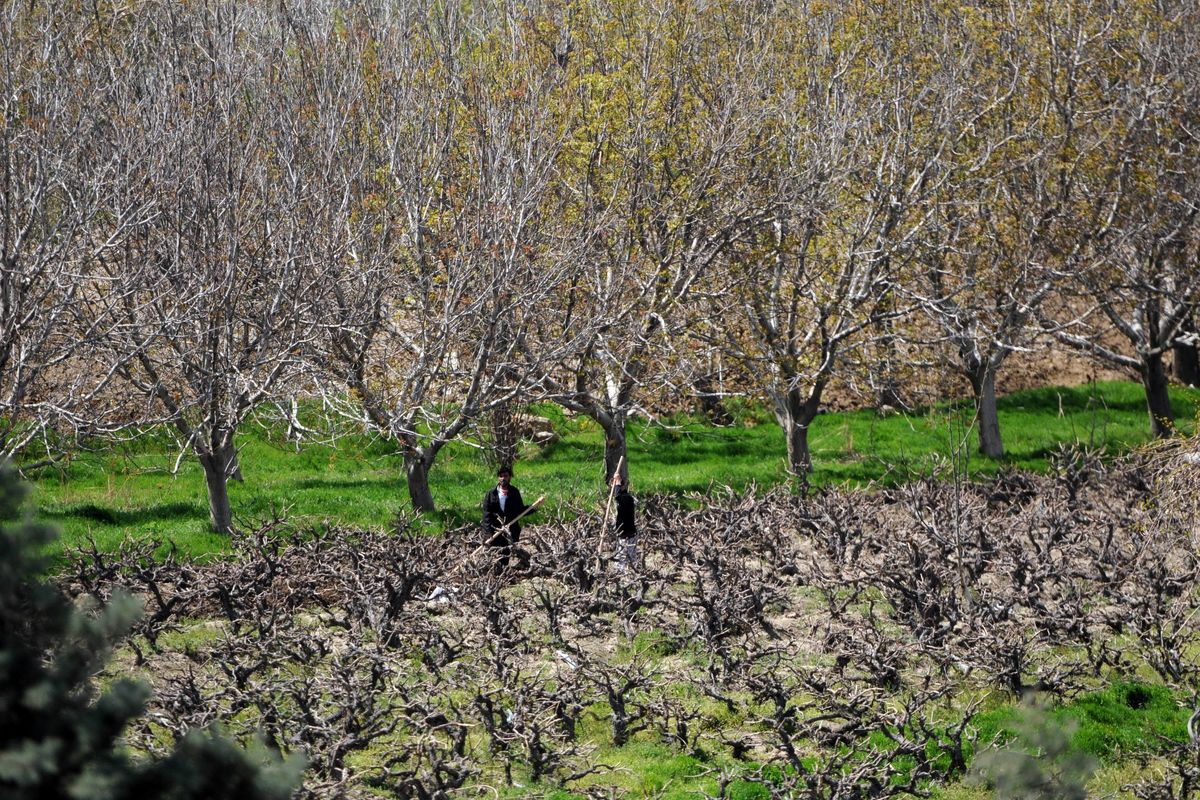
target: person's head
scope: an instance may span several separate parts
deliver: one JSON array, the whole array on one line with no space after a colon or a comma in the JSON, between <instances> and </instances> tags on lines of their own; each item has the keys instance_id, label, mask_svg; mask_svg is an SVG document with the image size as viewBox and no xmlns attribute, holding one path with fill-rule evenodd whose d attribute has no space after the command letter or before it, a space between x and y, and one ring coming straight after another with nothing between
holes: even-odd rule
<instances>
[{"instance_id":1,"label":"person's head","mask_svg":"<svg viewBox=\"0 0 1200 800\"><path fill-rule=\"evenodd\" d=\"M498 482L500 485L507 486L510 484L512 476L512 469L506 465L500 467L497 472Z\"/></svg>"}]
</instances>

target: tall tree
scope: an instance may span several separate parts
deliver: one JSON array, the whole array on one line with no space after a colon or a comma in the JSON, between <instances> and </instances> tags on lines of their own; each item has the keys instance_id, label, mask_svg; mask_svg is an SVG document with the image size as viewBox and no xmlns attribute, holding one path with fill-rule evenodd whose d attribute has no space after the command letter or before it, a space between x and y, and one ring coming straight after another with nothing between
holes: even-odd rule
<instances>
[{"instance_id":1,"label":"tall tree","mask_svg":"<svg viewBox=\"0 0 1200 800\"><path fill-rule=\"evenodd\" d=\"M1079 8L1052 7L1015 2L993 9L978 9L974 15L949 25L949 44L964 54L962 113L967 123L948 151L947 176L938 194L930 198L929 218L916 252L920 266L906 283L905 293L915 298L933 327L932 339L948 356L945 363L969 383L975 405L980 453L997 459L1004 451L997 411L996 378L1008 355L1033 345L1039 332L1039 311L1048 300L1060 297L1069 276L1086 262L1087 245L1107 224L1106 205L1097 198L1089 201L1086 175L1106 152L1103 137L1096 136L1091 121L1105 108L1106 98L1087 92L1077 68L1105 36L1106 21ZM1068 327L1070 305L1060 304L1059 328Z\"/></svg>"},{"instance_id":2,"label":"tall tree","mask_svg":"<svg viewBox=\"0 0 1200 800\"><path fill-rule=\"evenodd\" d=\"M619 468L627 477L626 423L651 383L665 380L671 341L695 324L701 305L692 301L709 292L707 275L729 244L760 221L766 212L760 195L745 190L757 169L756 125L750 93L756 88L745 80L759 56L768 15L755 4L721 2L697 6L657 0L634 2L580 2L574 22L563 20L553 41L568 41L582 73L574 99L582 119L574 143L581 157L573 167L584 179L575 214L579 219L608 221L589 240L587 255L590 274L576 293L594 332L571 363L567 376L547 384L555 401L598 422L605 435L604 463L606 477Z\"/></svg>"},{"instance_id":3,"label":"tall tree","mask_svg":"<svg viewBox=\"0 0 1200 800\"><path fill-rule=\"evenodd\" d=\"M941 164L962 125L958 97L959 59L932 60L910 33L912 26L934 23L895 9L841 9L797 3L788 6L792 23L778 26L777 58L762 63L765 102L769 104L772 182L763 186L775 212L754 241L737 246L728 257L728 288L714 334L757 380L757 389L769 398L786 437L788 470L800 476L812 470L808 432L848 350L859 346L879 322L903 313L893 293L929 216L925 205L945 177Z\"/></svg>"},{"instance_id":4,"label":"tall tree","mask_svg":"<svg viewBox=\"0 0 1200 800\"><path fill-rule=\"evenodd\" d=\"M1108 227L1089 242L1099 263L1076 273L1106 325L1086 337L1064 330L1059 337L1112 365L1136 370L1143 382L1152 433L1163 437L1175 429L1163 356L1178 340L1187 340L1186 326L1200 304L1200 234L1197 224L1200 207L1200 68L1200 10L1186 1L1109 6L1104 39L1097 40L1095 56L1085 61L1090 90L1108 99L1108 111L1097 119L1109 144L1104 159L1093 166L1088 191L1106 202ZM1109 346L1101 336L1111 328L1133 349L1131 356Z\"/></svg>"},{"instance_id":5,"label":"tall tree","mask_svg":"<svg viewBox=\"0 0 1200 800\"><path fill-rule=\"evenodd\" d=\"M212 528L225 533L234 527L227 481L241 478L236 439L238 429L259 405L292 387L305 372L304 352L319 335L314 305L326 287L314 243L335 232L313 224L312 207L325 199L313 193L304 167L312 162L309 109L290 104L286 84L301 77L294 56L294 32L285 19L265 9L231 0L207 7L146 3L124 29L123 90L111 98L118 121L112 146L129 165L122 194L125 207L143 204L152 209L145 223L99 254L94 297L81 310L104 329L101 347L110 369L155 411L140 420L164 422L177 433L181 454L193 452L205 472ZM110 218L120 220L124 207L114 206Z\"/></svg>"},{"instance_id":6,"label":"tall tree","mask_svg":"<svg viewBox=\"0 0 1200 800\"><path fill-rule=\"evenodd\" d=\"M552 55L534 48L517 5L416 4L359 34L373 38L362 124L369 133L353 145L368 155L356 163L361 191L349 230L350 258L340 261L325 322L328 332L321 358L327 370L351 388L355 413L401 447L410 500L419 511L435 510L428 474L443 447L494 410L525 398L571 347L579 327L551 322L572 313L561 298L580 260L555 232L560 222L561 194L555 169L564 142L557 92L565 73ZM533 326L552 327L555 335L533 336Z\"/></svg>"},{"instance_id":7,"label":"tall tree","mask_svg":"<svg viewBox=\"0 0 1200 800\"><path fill-rule=\"evenodd\" d=\"M56 420L77 420L89 413L101 381L86 363L73 362L79 340L87 338L90 331L71 328L71 311L85 299L79 273L88 251L99 244L91 238L115 165L99 147L107 121L103 106L93 100L121 76L107 73L96 60L99 20L68 5L8 3L0 11L0 154L0 457L15 455L40 436ZM53 460L59 448L45 439L45 455Z\"/></svg>"}]
</instances>

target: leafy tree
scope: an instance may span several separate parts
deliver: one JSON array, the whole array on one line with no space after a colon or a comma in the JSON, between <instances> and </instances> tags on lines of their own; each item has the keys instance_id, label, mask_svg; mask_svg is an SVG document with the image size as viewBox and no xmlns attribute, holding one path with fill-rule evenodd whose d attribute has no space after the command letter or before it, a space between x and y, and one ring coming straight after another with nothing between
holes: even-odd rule
<instances>
[{"instance_id":1,"label":"leafy tree","mask_svg":"<svg viewBox=\"0 0 1200 800\"><path fill-rule=\"evenodd\" d=\"M57 534L46 525L20 517L20 503L25 491L11 468L0 465L0 798L30 797L116 800L120 798L287 798L298 780L298 763L260 767L233 743L206 732L192 732L164 760L137 760L119 746L121 733L128 722L142 712L147 687L129 679L118 680L97 696L92 676L106 663L112 644L138 613L134 599L124 595L94 617L77 611L70 599L44 577L48 566L45 551Z\"/></svg>"}]
</instances>

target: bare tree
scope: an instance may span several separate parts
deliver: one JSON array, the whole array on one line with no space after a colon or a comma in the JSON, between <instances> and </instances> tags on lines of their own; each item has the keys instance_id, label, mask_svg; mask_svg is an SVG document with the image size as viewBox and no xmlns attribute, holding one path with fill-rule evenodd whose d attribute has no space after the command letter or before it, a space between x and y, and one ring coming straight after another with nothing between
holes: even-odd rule
<instances>
[{"instance_id":1,"label":"bare tree","mask_svg":"<svg viewBox=\"0 0 1200 800\"><path fill-rule=\"evenodd\" d=\"M562 290L579 261L555 234L560 200L556 170L564 144L557 96L564 74L555 59L536 54L520 25L502 9L479 9L474 16L452 6L433 4L380 18L374 30L377 72L366 113L374 135L353 179L366 187L350 237L350 258L335 266L333 301L324 315L328 336L322 356L325 368L351 389L356 406L348 410L400 445L412 505L423 512L435 509L428 476L441 449L487 414L526 397L578 335Z\"/></svg>"},{"instance_id":2,"label":"bare tree","mask_svg":"<svg viewBox=\"0 0 1200 800\"><path fill-rule=\"evenodd\" d=\"M1142 378L1153 435L1165 436L1175 428L1163 356L1173 345L1190 341L1186 328L1200 302L1200 237L1196 236L1200 189L1200 144L1196 65L1200 52L1196 30L1200 17L1192 4L1169 2L1130 17L1119 15L1124 35L1112 41L1103 40L1108 58L1096 57L1089 61L1091 90L1111 99L1109 112L1100 119L1110 144L1108 158L1092 170L1091 192L1108 200L1110 226L1093 246L1102 259L1098 266L1078 272L1079 282L1093 300L1103 321L1129 343L1134 355L1118 352L1100 338L1107 328L1097 328L1089 338L1065 330L1059 338L1114 366L1135 370Z\"/></svg>"},{"instance_id":3,"label":"bare tree","mask_svg":"<svg viewBox=\"0 0 1200 800\"><path fill-rule=\"evenodd\" d=\"M212 526L227 533L233 525L227 482L241 477L235 438L241 424L262 404L303 374L303 352L317 336L313 303L326 286L313 261L313 239L330 233L313 221L324 198L311 194L305 165L321 162L310 152L316 144L306 134L311 107L290 104L297 96L285 88L300 69L289 49L294 41L285 20L263 10L228 1L205 9L148 4L138 12L125 43L126 88L115 111L123 121L115 145L120 156L140 165L126 176L125 198L144 198L153 213L118 244L99 254L95 295L82 311L103 326L102 351L114 373L155 411L138 419L166 422L177 434L181 455L194 452L205 472Z\"/></svg>"},{"instance_id":4,"label":"bare tree","mask_svg":"<svg viewBox=\"0 0 1200 800\"><path fill-rule=\"evenodd\" d=\"M8 3L0 11L0 171L0 457L15 455L44 433L54 419L78 419L73 413L86 414L102 376L75 360L78 342L90 333L71 327L71 310L85 299L79 273L89 251L104 244L90 238L115 165L100 147L108 122L102 103L94 102L120 77L107 73L97 55L98 21L51 6ZM44 439L47 457L53 460L59 447Z\"/></svg>"},{"instance_id":5,"label":"bare tree","mask_svg":"<svg viewBox=\"0 0 1200 800\"><path fill-rule=\"evenodd\" d=\"M950 368L968 381L975 403L980 453L996 459L1004 454L994 389L997 375L1008 356L1035 343L1039 311L1048 300L1059 296L1069 274L1081 267L1090 240L1107 224L1105 203L1088 199L1087 172L1103 154L1104 143L1089 123L1108 100L1082 91L1077 65L1107 37L1108 23L1094 14L1069 14L1012 3L955 31L954 44L967 54L963 113L967 121L945 167L952 172L931 204L931 218L918 248L920 267L906 286L933 325L936 344L948 351ZM1070 326L1070 303L1060 303L1059 329ZM998 30L1003 46L1003 59L989 58Z\"/></svg>"},{"instance_id":6,"label":"bare tree","mask_svg":"<svg viewBox=\"0 0 1200 800\"><path fill-rule=\"evenodd\" d=\"M786 438L788 470L802 476L812 468L807 434L842 358L881 321L904 313L900 304L887 301L929 216L925 205L945 176L939 167L960 128L957 59L941 60L929 75L916 73L904 48L889 45L885 17L856 17L854 12L810 9L779 43L779 59L764 65L763 84L782 88L768 95L773 179L761 188L772 202L775 213L753 241L739 245L729 253L727 294L722 295L712 336L757 379L757 388L770 399Z\"/></svg>"},{"instance_id":7,"label":"bare tree","mask_svg":"<svg viewBox=\"0 0 1200 800\"><path fill-rule=\"evenodd\" d=\"M571 292L593 323L594 333L571 364L566 377L549 384L552 397L564 407L592 418L603 429L605 474L628 473L625 424L654 384L671 380L673 343L693 325L704 305L692 301L709 293L706 276L727 246L765 215L761 197L745 190L757 170L756 118L747 114L753 84L747 82L764 45L760 33L769 22L768 12L750 4L715 4L703 8L646 0L632 17L608 10L615 24L590 27L582 20L564 34L589 65L592 90L580 93L585 179L578 203L580 217L611 221L592 238L587 255L591 274Z\"/></svg>"}]
</instances>

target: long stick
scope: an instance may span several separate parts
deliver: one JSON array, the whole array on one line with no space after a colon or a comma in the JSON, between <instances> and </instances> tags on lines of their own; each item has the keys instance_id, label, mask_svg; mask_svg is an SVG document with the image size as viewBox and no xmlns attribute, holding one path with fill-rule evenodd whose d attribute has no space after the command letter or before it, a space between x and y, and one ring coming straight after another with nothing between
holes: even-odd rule
<instances>
[{"instance_id":1,"label":"long stick","mask_svg":"<svg viewBox=\"0 0 1200 800\"><path fill-rule=\"evenodd\" d=\"M528 506L515 518L511 521L500 526L501 529L507 529L529 513L535 510L545 499L545 495L540 495L533 503Z\"/></svg>"},{"instance_id":2,"label":"long stick","mask_svg":"<svg viewBox=\"0 0 1200 800\"><path fill-rule=\"evenodd\" d=\"M625 457L623 454L618 461L614 472L610 479L611 484L597 546L597 557L603 545L604 536L608 526L610 513L612 506L615 493L616 484L612 481L612 477L619 475Z\"/></svg>"},{"instance_id":3,"label":"long stick","mask_svg":"<svg viewBox=\"0 0 1200 800\"><path fill-rule=\"evenodd\" d=\"M526 515L536 509L545 499L545 495L541 495L515 518L509 522L499 526L495 531L502 531L507 532L511 526L517 522ZM459 564L460 569L464 565L470 562L485 548L489 546L489 542L486 541L480 545Z\"/></svg>"}]
</instances>

